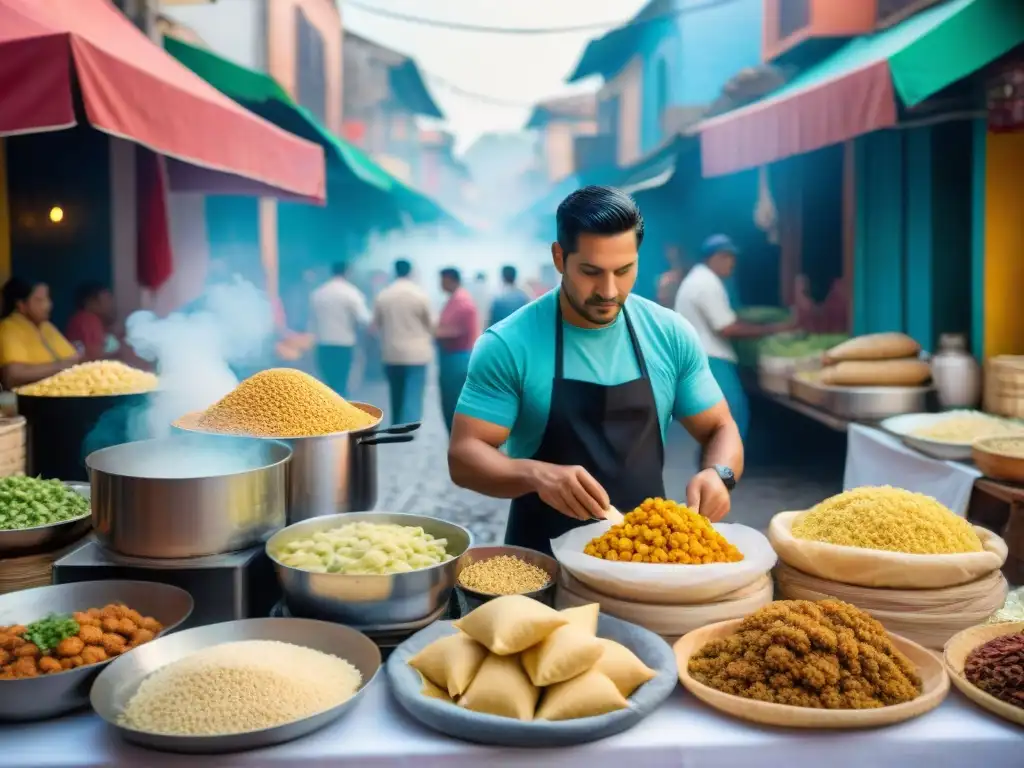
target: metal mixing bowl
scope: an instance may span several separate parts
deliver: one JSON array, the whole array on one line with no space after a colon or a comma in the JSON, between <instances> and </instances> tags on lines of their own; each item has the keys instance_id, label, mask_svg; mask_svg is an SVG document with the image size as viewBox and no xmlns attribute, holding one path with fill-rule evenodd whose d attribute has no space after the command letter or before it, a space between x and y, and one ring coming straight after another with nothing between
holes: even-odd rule
<instances>
[{"instance_id":1,"label":"metal mixing bowl","mask_svg":"<svg viewBox=\"0 0 1024 768\"><path fill-rule=\"evenodd\" d=\"M158 641L187 619L193 608L193 600L186 590L160 583L139 581L95 581L41 587L7 594L0 597L0 626L25 625L54 613L67 614L121 602L143 614L157 619L165 627ZM89 705L89 689L97 675L110 661L103 662L58 673L11 680L0 680L0 720L17 721L39 720L59 715ZM144 645L127 653L126 658L146 647Z\"/></svg>"},{"instance_id":2,"label":"metal mixing bowl","mask_svg":"<svg viewBox=\"0 0 1024 768\"><path fill-rule=\"evenodd\" d=\"M538 590L522 594L550 606L554 605L554 595L559 573L559 563L552 557L532 549L509 545L496 545L498 546L474 547L467 551L460 564L459 574L471 564L503 555L516 557L547 572L549 579L548 583ZM500 596L480 592L467 588L457 581L456 587L464 603L464 608L471 610L486 602Z\"/></svg>"},{"instance_id":3,"label":"metal mixing bowl","mask_svg":"<svg viewBox=\"0 0 1024 768\"><path fill-rule=\"evenodd\" d=\"M81 517L45 525L21 529L0 531L0 558L18 557L41 552L56 550L83 537L92 525L91 512ZM87 499L91 499L89 483L67 482L67 486Z\"/></svg>"},{"instance_id":4,"label":"metal mixing bowl","mask_svg":"<svg viewBox=\"0 0 1024 768\"><path fill-rule=\"evenodd\" d=\"M472 536L468 530L448 521L418 515L382 512L359 512L319 517L294 524L278 532L266 543L266 550L273 563L291 615L335 621L357 627L379 628L414 622L438 612L450 599L462 557L472 544ZM334 529L342 525L357 522L418 526L435 537L447 539L447 550L454 558L433 567L387 575L350 575L335 573L313 573L284 565L276 559L274 553L285 544L295 540L308 538L317 532Z\"/></svg>"},{"instance_id":5,"label":"metal mixing bowl","mask_svg":"<svg viewBox=\"0 0 1024 768\"><path fill-rule=\"evenodd\" d=\"M224 753L265 747L305 736L335 720L351 709L373 680L381 665L380 651L370 639L356 630L336 624L304 619L267 618L233 621L185 630L171 637L157 639L116 660L97 679L91 693L91 702L95 712L126 740L146 747L167 751L199 754ZM219 736L179 736L152 734L131 729L118 724L118 718L145 678L157 670L196 652L224 643L248 640L271 640L301 646L345 659L361 673L362 683L355 694L340 705L298 721L257 731Z\"/></svg>"}]
</instances>

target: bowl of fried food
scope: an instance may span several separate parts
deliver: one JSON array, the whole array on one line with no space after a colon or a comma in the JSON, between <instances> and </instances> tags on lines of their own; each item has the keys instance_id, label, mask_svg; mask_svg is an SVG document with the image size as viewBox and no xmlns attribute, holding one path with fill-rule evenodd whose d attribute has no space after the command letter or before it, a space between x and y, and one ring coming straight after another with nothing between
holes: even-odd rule
<instances>
[{"instance_id":1,"label":"bowl of fried food","mask_svg":"<svg viewBox=\"0 0 1024 768\"><path fill-rule=\"evenodd\" d=\"M154 582L128 581L95 581L40 587L0 596L0 721L26 721L46 719L88 706L91 683L106 663L179 627L192 613L193 601L188 592L179 588Z\"/></svg>"}]
</instances>

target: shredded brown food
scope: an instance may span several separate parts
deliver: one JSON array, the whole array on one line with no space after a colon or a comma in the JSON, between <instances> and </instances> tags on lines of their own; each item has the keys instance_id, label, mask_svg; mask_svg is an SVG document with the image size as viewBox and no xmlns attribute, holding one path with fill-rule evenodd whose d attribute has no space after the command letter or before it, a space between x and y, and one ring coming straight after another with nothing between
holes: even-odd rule
<instances>
[{"instance_id":1,"label":"shredded brown food","mask_svg":"<svg viewBox=\"0 0 1024 768\"><path fill-rule=\"evenodd\" d=\"M1017 707L1024 708L1024 631L998 637L989 641L971 651L965 662L964 674L968 681L978 688L1001 700Z\"/></svg>"},{"instance_id":2,"label":"shredded brown food","mask_svg":"<svg viewBox=\"0 0 1024 768\"><path fill-rule=\"evenodd\" d=\"M836 600L817 601L776 601L746 617L733 635L709 642L690 658L688 669L695 680L716 690L754 700L800 707L826 709L872 709L914 700L921 692L921 680L911 662L893 646L882 624L852 605Z\"/></svg>"}]
</instances>

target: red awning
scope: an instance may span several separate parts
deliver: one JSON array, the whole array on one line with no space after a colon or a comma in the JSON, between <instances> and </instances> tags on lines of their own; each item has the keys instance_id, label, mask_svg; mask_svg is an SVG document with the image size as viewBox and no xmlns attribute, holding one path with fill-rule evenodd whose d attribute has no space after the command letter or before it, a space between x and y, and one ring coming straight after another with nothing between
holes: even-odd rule
<instances>
[{"instance_id":1,"label":"red awning","mask_svg":"<svg viewBox=\"0 0 1024 768\"><path fill-rule=\"evenodd\" d=\"M781 159L845 141L869 132L893 126L897 121L897 105L888 63L882 60L835 78L813 83L810 87L793 89L785 88L778 95L700 123L695 129L700 133L703 176L713 177L771 163Z\"/></svg>"},{"instance_id":2,"label":"red awning","mask_svg":"<svg viewBox=\"0 0 1024 768\"><path fill-rule=\"evenodd\" d=\"M72 70L81 94L87 120L94 127L113 136L128 139L166 156L173 189L238 194L261 194L318 202L326 200L325 164L323 148L277 128L227 98L151 42L107 0L0 0L0 136L69 128L76 124Z\"/></svg>"}]
</instances>

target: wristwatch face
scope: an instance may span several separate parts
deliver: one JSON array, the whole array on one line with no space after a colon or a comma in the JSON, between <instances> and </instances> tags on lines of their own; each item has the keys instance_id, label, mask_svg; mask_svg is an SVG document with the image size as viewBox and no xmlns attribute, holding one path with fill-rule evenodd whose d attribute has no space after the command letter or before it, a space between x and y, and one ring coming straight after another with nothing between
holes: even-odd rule
<instances>
[{"instance_id":1,"label":"wristwatch face","mask_svg":"<svg viewBox=\"0 0 1024 768\"><path fill-rule=\"evenodd\" d=\"M734 473L729 467L722 465L714 465L714 469L718 474L723 483L730 492L736 487L736 481Z\"/></svg>"}]
</instances>

